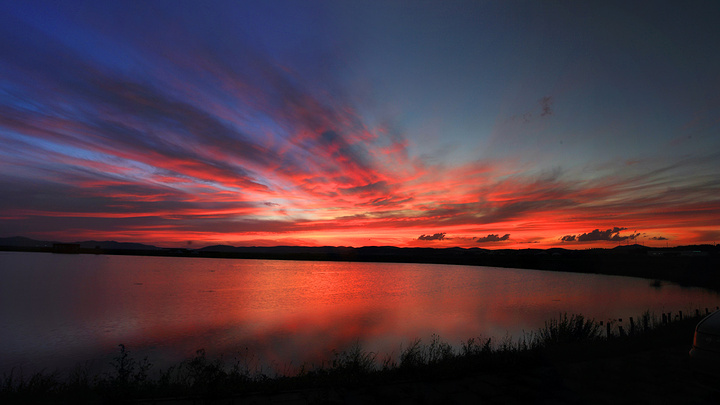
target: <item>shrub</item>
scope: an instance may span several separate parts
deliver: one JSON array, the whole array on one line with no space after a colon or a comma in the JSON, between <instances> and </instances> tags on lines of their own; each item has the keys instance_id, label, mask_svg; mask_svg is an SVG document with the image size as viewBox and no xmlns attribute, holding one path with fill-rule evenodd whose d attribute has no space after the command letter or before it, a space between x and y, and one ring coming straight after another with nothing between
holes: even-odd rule
<instances>
[{"instance_id":1,"label":"shrub","mask_svg":"<svg viewBox=\"0 0 720 405\"><path fill-rule=\"evenodd\" d=\"M590 341L601 339L601 328L599 324L592 319L586 320L582 315L574 314L569 317L566 312L557 319L553 319L545 322L545 326L538 331L536 337L536 343L541 346L551 346Z\"/></svg>"}]
</instances>

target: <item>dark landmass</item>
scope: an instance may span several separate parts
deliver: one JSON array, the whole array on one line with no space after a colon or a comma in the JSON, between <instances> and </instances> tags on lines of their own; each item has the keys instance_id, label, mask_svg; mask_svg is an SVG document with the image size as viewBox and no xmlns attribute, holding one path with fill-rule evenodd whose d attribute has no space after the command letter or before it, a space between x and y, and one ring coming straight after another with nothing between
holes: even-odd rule
<instances>
[{"instance_id":1,"label":"dark landmass","mask_svg":"<svg viewBox=\"0 0 720 405\"><path fill-rule=\"evenodd\" d=\"M674 282L682 285L702 287L720 291L720 247L713 245L694 245L664 248L655 248L638 245L627 245L606 249L573 250L558 248L545 249L493 250L478 248L410 248L388 247L301 247L289 246L267 247L237 247L225 245L215 245L196 249L166 248L134 243L122 243L111 241L85 241L72 244L33 240L20 237L0 238L0 250L65 253L196 257L238 259L298 260L409 263L452 264L587 273L627 276Z\"/></svg>"},{"instance_id":2,"label":"dark landmass","mask_svg":"<svg viewBox=\"0 0 720 405\"><path fill-rule=\"evenodd\" d=\"M96 241L93 240L89 241L76 242L78 243L82 249L93 249L116 250L161 250L163 249L155 246L138 243L121 242L111 241Z\"/></svg>"},{"instance_id":3,"label":"dark landmass","mask_svg":"<svg viewBox=\"0 0 720 405\"><path fill-rule=\"evenodd\" d=\"M99 249L104 251L123 250L136 250L140 251L147 250L163 250L163 248L139 243L108 241L97 241L93 240L69 243L64 243L53 241L41 241L23 237L18 236L10 237L0 238L0 247L3 250L9 250L14 247L19 248L26 248L29 250L46 251L52 251L52 248L57 245L77 245L77 248L85 250L95 250Z\"/></svg>"}]
</instances>

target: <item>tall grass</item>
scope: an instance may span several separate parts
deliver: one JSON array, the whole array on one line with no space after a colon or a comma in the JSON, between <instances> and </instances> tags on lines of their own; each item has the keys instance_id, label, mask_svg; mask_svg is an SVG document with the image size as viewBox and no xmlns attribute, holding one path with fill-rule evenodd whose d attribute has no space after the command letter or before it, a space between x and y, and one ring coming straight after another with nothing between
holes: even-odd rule
<instances>
[{"instance_id":1,"label":"tall grass","mask_svg":"<svg viewBox=\"0 0 720 405\"><path fill-rule=\"evenodd\" d=\"M534 338L533 345L546 346L551 346L576 343L581 342L590 342L595 341L601 338L602 329L600 324L593 319L587 319L583 316L578 314L574 314L568 317L567 313L561 315L558 319L553 319L545 322L544 328L539 329Z\"/></svg>"},{"instance_id":2,"label":"tall grass","mask_svg":"<svg viewBox=\"0 0 720 405\"><path fill-rule=\"evenodd\" d=\"M458 355L450 344L441 340L438 335L433 334L428 345L423 344L421 339L414 340L400 355L400 368L410 368L422 366L436 365L441 362L447 361L454 358Z\"/></svg>"}]
</instances>

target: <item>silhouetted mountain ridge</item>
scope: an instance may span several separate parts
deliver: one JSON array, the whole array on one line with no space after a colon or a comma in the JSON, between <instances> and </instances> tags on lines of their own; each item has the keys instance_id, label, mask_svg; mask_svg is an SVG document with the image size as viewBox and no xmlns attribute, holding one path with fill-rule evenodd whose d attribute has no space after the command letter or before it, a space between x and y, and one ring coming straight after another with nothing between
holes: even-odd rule
<instances>
[{"instance_id":1,"label":"silhouetted mountain ridge","mask_svg":"<svg viewBox=\"0 0 720 405\"><path fill-rule=\"evenodd\" d=\"M660 248L653 248L640 245L623 245L606 249L600 248L577 250L560 248L540 249L506 249L492 250L474 247L470 248L395 247L391 246L343 247L324 246L320 247L287 246L265 247L238 247L227 245L212 245L197 249L179 248L164 248L138 243L107 241L91 241L77 242L74 247L66 243L55 247L51 241L39 241L22 237L0 238L0 250L9 251L156 256L177 256L238 259L292 260L359 262L412 263L451 264L615 275L641 277L653 280L662 280L720 290L720 245L697 245Z\"/></svg>"},{"instance_id":2,"label":"silhouetted mountain ridge","mask_svg":"<svg viewBox=\"0 0 720 405\"><path fill-rule=\"evenodd\" d=\"M99 241L92 240L88 241L74 242L79 244L81 248L88 249L92 249L96 248L103 249L117 249L140 250L158 250L163 249L156 246L138 243L128 242L106 241Z\"/></svg>"},{"instance_id":3,"label":"silhouetted mountain ridge","mask_svg":"<svg viewBox=\"0 0 720 405\"><path fill-rule=\"evenodd\" d=\"M0 237L0 246L15 247L46 247L51 246L57 242L33 240L33 239L20 236L16 236L12 237Z\"/></svg>"},{"instance_id":4,"label":"silhouetted mountain ridge","mask_svg":"<svg viewBox=\"0 0 720 405\"><path fill-rule=\"evenodd\" d=\"M138 243L128 242L106 241L100 241L91 240L87 241L73 242L71 244L76 244L85 249L108 249L112 250L116 249L137 250L160 250L161 248L156 246ZM13 237L0 237L0 246L7 247L51 247L55 244L61 243L54 241L44 241L18 236Z\"/></svg>"},{"instance_id":5,"label":"silhouetted mountain ridge","mask_svg":"<svg viewBox=\"0 0 720 405\"><path fill-rule=\"evenodd\" d=\"M653 252L669 254L674 253L686 253L690 252L719 253L720 247L713 245L690 245L671 247L650 247L637 244L631 245L622 245L608 248L568 249L559 247L544 249L533 248L523 249L488 249L476 247L467 248L455 247L444 248L424 247L366 246L362 247L326 246L313 247L309 246L274 246L270 247L256 246L235 246L222 244L206 246L198 249L180 249L166 248L141 243L127 242L87 240L72 243L77 244L83 249L124 250L156 250L181 251L204 253L265 253L298 254L308 253L345 254L356 252L386 256L396 254L405 255L409 253L417 254L446 255L479 254L502 255L510 254L519 255L575 255L583 253L644 253ZM40 248L49 247L60 242L37 240L20 236L0 237L0 247L35 247Z\"/></svg>"}]
</instances>

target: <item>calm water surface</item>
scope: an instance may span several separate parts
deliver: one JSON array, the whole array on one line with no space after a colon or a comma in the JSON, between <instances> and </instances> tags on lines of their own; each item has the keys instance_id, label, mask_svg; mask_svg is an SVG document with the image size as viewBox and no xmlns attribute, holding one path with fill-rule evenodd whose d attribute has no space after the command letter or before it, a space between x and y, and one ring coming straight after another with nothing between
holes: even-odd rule
<instances>
[{"instance_id":1,"label":"calm water surface","mask_svg":"<svg viewBox=\"0 0 720 405\"><path fill-rule=\"evenodd\" d=\"M90 255L69 255L9 252L0 254L0 374L18 366L26 372L42 369L65 369L84 362L95 368L106 366L122 342L137 358L146 356L155 364L162 367L193 356L202 347L211 355L250 355L285 372L304 362L319 363L332 357L332 350L342 351L358 341L365 349L384 354L396 353L415 338L429 339L433 333L452 344L477 336L516 336L539 327L562 312L579 313L599 321L640 315L644 311L665 312L719 306L720 295L703 290L667 284L653 288L648 280L622 277L451 265L244 260Z\"/></svg>"}]
</instances>

